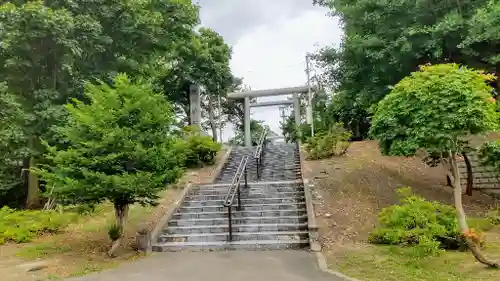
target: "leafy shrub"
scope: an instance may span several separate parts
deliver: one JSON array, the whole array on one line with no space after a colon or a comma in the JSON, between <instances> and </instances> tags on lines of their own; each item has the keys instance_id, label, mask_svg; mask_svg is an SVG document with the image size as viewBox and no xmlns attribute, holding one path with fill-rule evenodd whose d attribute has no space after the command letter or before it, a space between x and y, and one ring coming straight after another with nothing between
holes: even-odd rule
<instances>
[{"instance_id":1,"label":"leafy shrub","mask_svg":"<svg viewBox=\"0 0 500 281\"><path fill-rule=\"evenodd\" d=\"M185 163L186 167L190 168L192 167L196 167L213 164L218 151L221 149L221 144L213 141L211 137L207 135L203 135L198 128L192 126L188 126L184 128L183 136L184 142L184 146L182 145L178 148L183 150L186 158Z\"/></svg>"},{"instance_id":2,"label":"leafy shrub","mask_svg":"<svg viewBox=\"0 0 500 281\"><path fill-rule=\"evenodd\" d=\"M12 209L8 207L4 207L0 209L0 244L7 242L23 243L31 241L35 237L45 233L56 233L69 224L75 218L76 214L72 213L66 213L51 211L46 211L26 210L20 211Z\"/></svg>"},{"instance_id":3,"label":"leafy shrub","mask_svg":"<svg viewBox=\"0 0 500 281\"><path fill-rule=\"evenodd\" d=\"M305 147L308 154L308 158L314 160L318 159L322 159L334 156L339 156L344 155L348 148L350 144L348 140L351 136L351 133L344 129L343 125L340 123L335 123L331 128L326 134L320 134L315 136L308 139Z\"/></svg>"},{"instance_id":4,"label":"leafy shrub","mask_svg":"<svg viewBox=\"0 0 500 281\"><path fill-rule=\"evenodd\" d=\"M381 225L370 234L369 241L375 244L402 245L408 245L419 246L416 250L422 254L435 254L439 253L440 249L458 249L464 245L463 237L459 231L456 216L455 209L451 206L435 202L428 201L421 197L411 194L409 187L398 190L399 194L403 197L401 205L394 205L383 209L379 214L379 224Z\"/></svg>"},{"instance_id":5,"label":"leafy shrub","mask_svg":"<svg viewBox=\"0 0 500 281\"><path fill-rule=\"evenodd\" d=\"M120 238L122 234L122 230L120 226L116 224L114 224L110 226L108 230L108 235L111 240L111 241L115 241L119 239Z\"/></svg>"}]
</instances>

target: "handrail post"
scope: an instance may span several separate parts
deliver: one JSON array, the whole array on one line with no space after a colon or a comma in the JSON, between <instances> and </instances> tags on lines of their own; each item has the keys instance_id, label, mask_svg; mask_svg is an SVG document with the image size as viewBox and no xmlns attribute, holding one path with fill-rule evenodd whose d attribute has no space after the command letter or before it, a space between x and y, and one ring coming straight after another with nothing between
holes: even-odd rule
<instances>
[{"instance_id":1,"label":"handrail post","mask_svg":"<svg viewBox=\"0 0 500 281\"><path fill-rule=\"evenodd\" d=\"M244 176L245 184L245 188L248 188L247 179L247 168L245 164Z\"/></svg>"},{"instance_id":2,"label":"handrail post","mask_svg":"<svg viewBox=\"0 0 500 281\"><path fill-rule=\"evenodd\" d=\"M233 240L232 233L232 217L231 206L226 207L228 208L228 219L229 235L229 241L232 241Z\"/></svg>"},{"instance_id":3,"label":"handrail post","mask_svg":"<svg viewBox=\"0 0 500 281\"><path fill-rule=\"evenodd\" d=\"M237 190L238 201L238 205L237 209L240 210L241 210L241 204L240 189L240 183L238 183Z\"/></svg>"},{"instance_id":4,"label":"handrail post","mask_svg":"<svg viewBox=\"0 0 500 281\"><path fill-rule=\"evenodd\" d=\"M260 179L260 163L259 158L256 159L257 171L257 179Z\"/></svg>"},{"instance_id":5,"label":"handrail post","mask_svg":"<svg viewBox=\"0 0 500 281\"><path fill-rule=\"evenodd\" d=\"M224 201L223 206L227 207L228 225L228 229L229 235L228 239L230 242L233 241L233 232L232 225L233 227L232 216L233 216L232 211L232 207L234 202L235 196L237 196L238 202L237 210L241 210L242 206L241 197L241 182L243 175L245 179L245 187L248 187L248 183L247 179L248 175L247 167L248 161L248 156L244 156L240 163L240 164L234 176L230 187L229 188L228 193Z\"/></svg>"}]
</instances>

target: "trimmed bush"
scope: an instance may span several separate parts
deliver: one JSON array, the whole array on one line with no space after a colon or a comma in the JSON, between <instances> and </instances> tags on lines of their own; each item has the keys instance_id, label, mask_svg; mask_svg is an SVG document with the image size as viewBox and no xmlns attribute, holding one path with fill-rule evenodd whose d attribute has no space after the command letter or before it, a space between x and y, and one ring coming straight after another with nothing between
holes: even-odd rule
<instances>
[{"instance_id":1,"label":"trimmed bush","mask_svg":"<svg viewBox=\"0 0 500 281\"><path fill-rule=\"evenodd\" d=\"M403 198L400 205L394 205L383 209L379 214L379 226L370 234L369 241L375 244L400 245L407 246L417 246L421 254L435 254L439 253L440 249L456 249L461 248L464 244L463 236L459 232L455 209L451 206L435 202L428 201L421 197L411 194L410 188L404 188L397 191Z\"/></svg>"},{"instance_id":2,"label":"trimmed bush","mask_svg":"<svg viewBox=\"0 0 500 281\"><path fill-rule=\"evenodd\" d=\"M319 134L315 136L308 139L305 148L308 153L308 158L314 160L328 158L334 156L340 156L345 154L350 144L348 140L351 136L351 133L346 130L341 123L335 123L326 134Z\"/></svg>"},{"instance_id":3,"label":"trimmed bush","mask_svg":"<svg viewBox=\"0 0 500 281\"><path fill-rule=\"evenodd\" d=\"M185 161L185 166L188 168L198 167L206 165L210 165L214 163L215 157L221 148L221 144L214 142L210 136L202 134L198 128L192 126L188 126L184 128L183 135L184 145L180 145L186 158Z\"/></svg>"},{"instance_id":4,"label":"trimmed bush","mask_svg":"<svg viewBox=\"0 0 500 281\"><path fill-rule=\"evenodd\" d=\"M8 242L23 243L31 241L34 238L45 233L56 233L65 227L75 219L76 214L72 213L65 213L53 211L46 211L26 210L20 211L12 209L8 207L4 207L0 209L0 245Z\"/></svg>"}]
</instances>

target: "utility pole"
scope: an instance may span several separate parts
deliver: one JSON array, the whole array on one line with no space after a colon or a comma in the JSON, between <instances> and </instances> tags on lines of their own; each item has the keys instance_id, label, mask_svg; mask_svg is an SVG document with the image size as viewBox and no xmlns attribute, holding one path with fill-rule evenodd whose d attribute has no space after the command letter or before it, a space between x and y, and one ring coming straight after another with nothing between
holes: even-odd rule
<instances>
[{"instance_id":1,"label":"utility pole","mask_svg":"<svg viewBox=\"0 0 500 281\"><path fill-rule=\"evenodd\" d=\"M310 124L311 128L311 136L314 136L314 120L313 115L312 94L311 87L310 66L310 57L309 53L306 53L306 72L307 76L308 96L308 105L306 108L307 119L307 123Z\"/></svg>"}]
</instances>

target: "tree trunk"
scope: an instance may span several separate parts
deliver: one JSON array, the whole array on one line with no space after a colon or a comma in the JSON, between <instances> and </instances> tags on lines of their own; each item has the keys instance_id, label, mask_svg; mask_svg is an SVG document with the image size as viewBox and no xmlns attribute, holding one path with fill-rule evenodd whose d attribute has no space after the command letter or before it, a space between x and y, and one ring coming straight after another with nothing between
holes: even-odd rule
<instances>
[{"instance_id":1,"label":"tree trunk","mask_svg":"<svg viewBox=\"0 0 500 281\"><path fill-rule=\"evenodd\" d=\"M466 165L467 175L467 182L466 193L468 196L472 196L473 184L473 175L472 168L470 160L464 151L462 154L463 158L464 156L464 161Z\"/></svg>"},{"instance_id":2,"label":"tree trunk","mask_svg":"<svg viewBox=\"0 0 500 281\"><path fill-rule=\"evenodd\" d=\"M36 166L36 162L34 156L31 156L29 160L29 168L27 172L28 174L28 186L26 204L26 208L31 209L29 208L34 208L39 207L40 203L40 199L39 180L38 176L32 169Z\"/></svg>"},{"instance_id":3,"label":"tree trunk","mask_svg":"<svg viewBox=\"0 0 500 281\"><path fill-rule=\"evenodd\" d=\"M463 207L462 198L462 192L459 172L457 163L455 158L457 154L449 152L449 162L451 167L453 179L451 179L453 190L454 202L457 213L457 216L459 228L462 234L466 234L469 230L466 219L466 215ZM486 258L482 253L479 245L471 239L469 237L465 236L468 248L470 249L474 256L477 261L490 267L496 268L500 268L500 264L497 263Z\"/></svg>"},{"instance_id":4,"label":"tree trunk","mask_svg":"<svg viewBox=\"0 0 500 281\"><path fill-rule=\"evenodd\" d=\"M115 254L118 249L120 246L123 239L124 235L125 228L128 216L129 206L128 204L116 204L116 202L114 206L115 210L115 213L116 227L117 225L120 231L120 236L117 240L113 241L111 248L108 252L108 256L113 257L117 256Z\"/></svg>"}]
</instances>

